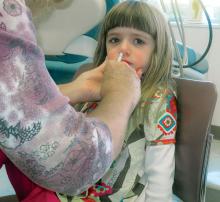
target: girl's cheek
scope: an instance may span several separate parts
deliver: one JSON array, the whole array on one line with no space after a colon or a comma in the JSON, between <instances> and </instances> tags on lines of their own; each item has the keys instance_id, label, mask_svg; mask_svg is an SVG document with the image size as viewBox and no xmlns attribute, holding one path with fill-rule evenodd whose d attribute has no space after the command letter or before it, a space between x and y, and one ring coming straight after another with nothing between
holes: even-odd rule
<instances>
[{"instance_id":1,"label":"girl's cheek","mask_svg":"<svg viewBox=\"0 0 220 202\"><path fill-rule=\"evenodd\" d=\"M146 62L146 54L140 53L141 52L136 52L135 59L136 57L136 62L137 68L138 66L141 67L139 66L144 66L144 65Z\"/></svg>"},{"instance_id":2,"label":"girl's cheek","mask_svg":"<svg viewBox=\"0 0 220 202\"><path fill-rule=\"evenodd\" d=\"M116 56L115 52L109 51L107 54L107 58L110 60L116 60L117 58L117 54Z\"/></svg>"}]
</instances>

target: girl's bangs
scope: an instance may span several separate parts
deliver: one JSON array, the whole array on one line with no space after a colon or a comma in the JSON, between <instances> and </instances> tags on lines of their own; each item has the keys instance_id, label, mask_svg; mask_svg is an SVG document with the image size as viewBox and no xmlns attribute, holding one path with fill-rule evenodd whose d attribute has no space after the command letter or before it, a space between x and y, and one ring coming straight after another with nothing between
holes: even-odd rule
<instances>
[{"instance_id":1,"label":"girl's bangs","mask_svg":"<svg viewBox=\"0 0 220 202\"><path fill-rule=\"evenodd\" d=\"M111 29L112 29L116 27L128 27L133 28L138 30L143 31L149 34L154 38L156 37L156 32L155 23L153 23L154 19L152 18L150 14L147 14L147 11L142 9L132 7L132 8L125 7L123 8L117 10L119 11L116 10L109 14L108 18L105 23L105 31L107 32Z\"/></svg>"}]
</instances>

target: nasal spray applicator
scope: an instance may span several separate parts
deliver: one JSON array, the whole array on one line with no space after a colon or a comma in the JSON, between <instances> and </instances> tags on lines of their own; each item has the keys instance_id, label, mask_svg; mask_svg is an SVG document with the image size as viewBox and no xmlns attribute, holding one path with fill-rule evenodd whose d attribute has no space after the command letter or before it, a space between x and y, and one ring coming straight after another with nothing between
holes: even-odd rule
<instances>
[{"instance_id":1,"label":"nasal spray applicator","mask_svg":"<svg viewBox=\"0 0 220 202\"><path fill-rule=\"evenodd\" d=\"M117 62L120 62L121 61L123 57L123 53L121 52L120 52L117 59Z\"/></svg>"}]
</instances>

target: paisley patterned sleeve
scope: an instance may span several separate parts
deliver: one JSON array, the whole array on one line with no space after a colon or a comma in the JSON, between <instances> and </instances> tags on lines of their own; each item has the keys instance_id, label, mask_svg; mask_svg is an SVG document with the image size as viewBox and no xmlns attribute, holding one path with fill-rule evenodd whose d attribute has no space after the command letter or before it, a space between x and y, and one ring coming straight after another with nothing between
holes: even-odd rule
<instances>
[{"instance_id":1,"label":"paisley patterned sleeve","mask_svg":"<svg viewBox=\"0 0 220 202\"><path fill-rule=\"evenodd\" d=\"M176 97L171 89L165 98L162 97L162 91L158 90L154 97L153 97L151 101L151 105L148 118L144 125L145 135L147 144L145 154L145 173L147 180L145 191L145 200L143 201L150 202L172 202L172 187L174 178L175 160L175 138L177 118Z\"/></svg>"},{"instance_id":2,"label":"paisley patterned sleeve","mask_svg":"<svg viewBox=\"0 0 220 202\"><path fill-rule=\"evenodd\" d=\"M147 144L150 145L171 144L175 143L175 136L177 125L177 117L176 98L173 90L170 89L166 96L167 97L163 97L163 90L159 89L155 94L153 98L147 103L150 104L149 114L146 118L146 120L144 126L145 133Z\"/></svg>"},{"instance_id":3,"label":"paisley patterned sleeve","mask_svg":"<svg viewBox=\"0 0 220 202\"><path fill-rule=\"evenodd\" d=\"M112 148L110 131L107 126L97 120L91 118L87 118L81 113L77 113L68 103L68 99L61 94L53 81L50 77L45 66L44 55L36 43L35 33L35 29L32 23L30 11L26 7L23 0L0 0L0 147L4 152L14 163L20 170L36 183L48 189L55 191L72 195L78 194L84 191L101 177L109 167L111 163L111 154Z\"/></svg>"}]
</instances>

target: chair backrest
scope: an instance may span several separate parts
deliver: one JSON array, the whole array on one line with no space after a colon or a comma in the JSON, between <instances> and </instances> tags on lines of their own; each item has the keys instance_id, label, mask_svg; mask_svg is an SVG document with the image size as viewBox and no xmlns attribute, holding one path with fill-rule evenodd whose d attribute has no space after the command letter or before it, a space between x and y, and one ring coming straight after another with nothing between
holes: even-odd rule
<instances>
[{"instance_id":1,"label":"chair backrest","mask_svg":"<svg viewBox=\"0 0 220 202\"><path fill-rule=\"evenodd\" d=\"M215 86L212 82L194 80L182 79L176 78L177 88L178 123L177 133L176 154L176 161L175 176L173 190L176 195L185 202L200 202L204 201L205 195L205 189L207 168L209 156L209 153L212 137L210 133L210 128L217 97Z\"/></svg>"}]
</instances>

